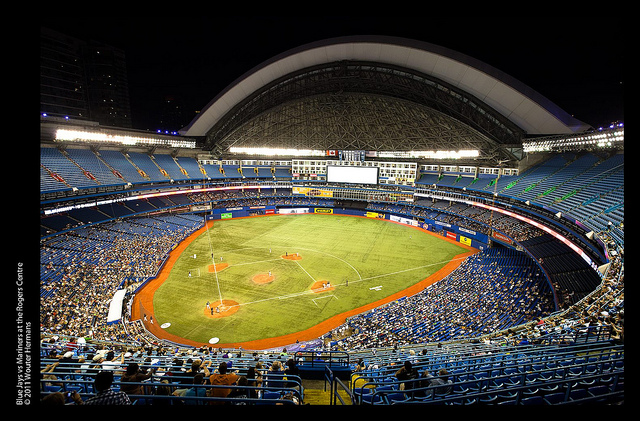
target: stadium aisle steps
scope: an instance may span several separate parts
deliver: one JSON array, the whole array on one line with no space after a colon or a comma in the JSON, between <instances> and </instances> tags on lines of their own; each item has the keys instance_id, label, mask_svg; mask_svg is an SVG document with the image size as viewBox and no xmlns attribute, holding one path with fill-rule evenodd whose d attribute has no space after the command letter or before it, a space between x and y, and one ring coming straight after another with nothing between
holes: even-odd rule
<instances>
[{"instance_id":1,"label":"stadium aisle steps","mask_svg":"<svg viewBox=\"0 0 640 421\"><path fill-rule=\"evenodd\" d=\"M324 381L320 380L302 379L302 383L304 388L304 403L308 405L331 405L331 396L329 390L325 391L324 388ZM344 391L340 391L340 395L347 405L351 405L351 400Z\"/></svg>"}]
</instances>

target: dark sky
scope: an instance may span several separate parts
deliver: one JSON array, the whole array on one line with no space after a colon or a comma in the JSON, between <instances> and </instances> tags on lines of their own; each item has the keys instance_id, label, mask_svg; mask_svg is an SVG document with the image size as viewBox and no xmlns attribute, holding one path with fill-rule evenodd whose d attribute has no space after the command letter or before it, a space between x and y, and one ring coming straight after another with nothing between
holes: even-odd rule
<instances>
[{"instance_id":1,"label":"dark sky","mask_svg":"<svg viewBox=\"0 0 640 421\"><path fill-rule=\"evenodd\" d=\"M534 18L498 17L459 17L438 15L415 17L303 17L253 16L117 18L47 18L41 25L81 39L94 39L123 49L126 54L134 129L156 129L157 125L156 109L167 95L183 101L188 114L187 123L231 82L258 64L289 49L311 42L332 37L352 35L389 35L421 40L461 52L484 62L514 77L546 97L574 117L596 127L623 119L623 24L603 22L598 26L592 17Z\"/></svg>"}]
</instances>

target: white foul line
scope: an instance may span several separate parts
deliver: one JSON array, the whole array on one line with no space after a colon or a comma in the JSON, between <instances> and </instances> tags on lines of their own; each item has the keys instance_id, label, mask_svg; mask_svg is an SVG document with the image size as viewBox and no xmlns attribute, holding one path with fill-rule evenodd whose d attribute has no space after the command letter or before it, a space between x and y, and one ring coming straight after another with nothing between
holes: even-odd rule
<instances>
[{"instance_id":1,"label":"white foul line","mask_svg":"<svg viewBox=\"0 0 640 421\"><path fill-rule=\"evenodd\" d=\"M315 278L314 278L300 265L298 261L295 261L296 264L311 278L314 282L314 283L316 282Z\"/></svg>"},{"instance_id":2,"label":"white foul line","mask_svg":"<svg viewBox=\"0 0 640 421\"><path fill-rule=\"evenodd\" d=\"M463 258L454 259L440 262L433 263L416 267L398 271L374 276L351 281L352 282L359 282L393 275L414 270L416 270L456 260L465 259ZM242 303L236 305L240 306L246 305L273 300L279 300L293 298L300 296L314 293L313 289L304 291L278 296ZM345 285L343 284L337 284L336 286ZM307 273L313 280L313 277Z\"/></svg>"}]
</instances>

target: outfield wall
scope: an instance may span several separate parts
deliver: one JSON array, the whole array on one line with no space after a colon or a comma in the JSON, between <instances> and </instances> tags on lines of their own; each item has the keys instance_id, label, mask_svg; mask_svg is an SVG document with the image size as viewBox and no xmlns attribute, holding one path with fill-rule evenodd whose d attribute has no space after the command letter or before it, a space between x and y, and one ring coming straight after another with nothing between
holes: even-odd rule
<instances>
[{"instance_id":1,"label":"outfield wall","mask_svg":"<svg viewBox=\"0 0 640 421\"><path fill-rule=\"evenodd\" d=\"M207 219L212 220L231 219L235 218L279 214L305 214L309 213L320 214L331 214L355 216L390 220L394 222L421 228L425 230L438 233L445 237L471 247L482 250L488 247L488 235L439 221L425 218L424 222L404 216L391 213L334 207L316 207L312 206L288 207L278 207L274 205L268 206L248 206L228 208L213 209L211 214L207 215ZM505 245L513 245L508 237L503 236Z\"/></svg>"}]
</instances>

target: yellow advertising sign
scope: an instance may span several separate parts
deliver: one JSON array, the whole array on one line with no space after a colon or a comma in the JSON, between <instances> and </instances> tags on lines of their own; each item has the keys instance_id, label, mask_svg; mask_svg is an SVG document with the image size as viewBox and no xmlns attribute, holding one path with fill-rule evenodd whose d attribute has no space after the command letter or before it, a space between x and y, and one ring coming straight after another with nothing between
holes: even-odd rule
<instances>
[{"instance_id":1,"label":"yellow advertising sign","mask_svg":"<svg viewBox=\"0 0 640 421\"><path fill-rule=\"evenodd\" d=\"M460 234L459 242L466 245L471 246L471 239L468 238L461 235Z\"/></svg>"},{"instance_id":2,"label":"yellow advertising sign","mask_svg":"<svg viewBox=\"0 0 640 421\"><path fill-rule=\"evenodd\" d=\"M292 194L301 194L310 197L333 197L333 192L329 190L325 190L321 189L305 187L298 187L294 186L292 189Z\"/></svg>"}]
</instances>

